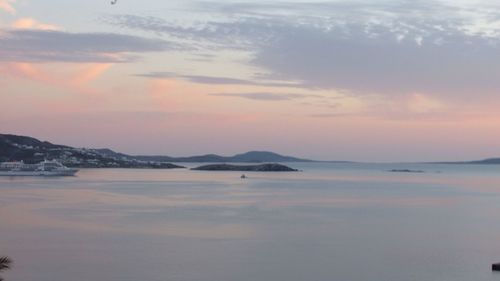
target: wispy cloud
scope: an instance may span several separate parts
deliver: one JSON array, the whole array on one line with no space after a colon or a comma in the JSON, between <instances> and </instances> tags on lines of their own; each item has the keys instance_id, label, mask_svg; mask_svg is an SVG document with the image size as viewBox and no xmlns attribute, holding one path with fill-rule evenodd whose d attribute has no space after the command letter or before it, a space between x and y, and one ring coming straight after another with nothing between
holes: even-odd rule
<instances>
[{"instance_id":1,"label":"wispy cloud","mask_svg":"<svg viewBox=\"0 0 500 281\"><path fill-rule=\"evenodd\" d=\"M44 64L36 64L24 62L11 62L9 63L0 64L0 73L5 77L19 78L25 81L33 81L42 85L48 85L57 89L61 89L68 93L86 94L95 94L99 92L89 84L93 81L97 79L108 69L113 65L109 63L73 64L66 65L65 72L54 71Z\"/></svg>"},{"instance_id":2,"label":"wispy cloud","mask_svg":"<svg viewBox=\"0 0 500 281\"><path fill-rule=\"evenodd\" d=\"M2 71L5 76L9 75L10 76L20 77L23 78L52 85L57 84L56 80L50 75L48 73L29 63L7 63L2 67L3 71Z\"/></svg>"},{"instance_id":3,"label":"wispy cloud","mask_svg":"<svg viewBox=\"0 0 500 281\"><path fill-rule=\"evenodd\" d=\"M201 84L229 85L241 85L260 86L275 87L279 87L298 88L305 87L307 86L299 82L293 82L265 81L261 80L260 78L252 80L227 77L208 76L200 75L186 75L178 74L171 72L148 72L150 73L137 74L136 76L158 79L167 78L179 78L191 82Z\"/></svg>"},{"instance_id":4,"label":"wispy cloud","mask_svg":"<svg viewBox=\"0 0 500 281\"><path fill-rule=\"evenodd\" d=\"M30 29L49 30L60 30L61 28L55 25L42 23L32 18L21 18L12 23L12 27L14 28L21 29Z\"/></svg>"},{"instance_id":5,"label":"wispy cloud","mask_svg":"<svg viewBox=\"0 0 500 281\"><path fill-rule=\"evenodd\" d=\"M265 101L283 101L297 99L306 98L309 96L305 94L283 93L277 93L259 92L254 93L214 93L210 94L211 96L228 97L244 98L245 99Z\"/></svg>"},{"instance_id":6,"label":"wispy cloud","mask_svg":"<svg viewBox=\"0 0 500 281\"><path fill-rule=\"evenodd\" d=\"M500 84L496 74L500 72L500 9L499 5L468 6L458 2L425 0L416 2L402 1L343 1L312 3L285 2L272 4L262 3L235 3L203 2L198 4L198 11L220 15L219 20L199 21L181 25L157 18L125 15L108 18L108 22L122 27L152 32L182 41L188 39L200 48L238 49L251 54L248 65L266 70L271 78L284 81L298 81L310 88L345 90L353 94L404 95L417 92L449 97L488 96L495 95ZM215 79L200 77L185 77L186 79L206 83L241 83L246 81Z\"/></svg>"},{"instance_id":7,"label":"wispy cloud","mask_svg":"<svg viewBox=\"0 0 500 281\"><path fill-rule=\"evenodd\" d=\"M16 10L13 5L13 2L14 4L15 0L0 0L0 10L3 10L11 14L16 14Z\"/></svg>"},{"instance_id":8,"label":"wispy cloud","mask_svg":"<svg viewBox=\"0 0 500 281\"><path fill-rule=\"evenodd\" d=\"M91 82L101 76L104 72L110 68L113 64L109 63L96 63L94 64L86 65L83 70L78 73L72 80L72 84L79 86L87 84Z\"/></svg>"},{"instance_id":9,"label":"wispy cloud","mask_svg":"<svg viewBox=\"0 0 500 281\"><path fill-rule=\"evenodd\" d=\"M0 40L0 61L25 62L110 62L116 63L133 61L137 59L136 53L157 52L175 49L175 44L156 39L149 39L135 36L107 33L72 33L61 31L33 30L4 30Z\"/></svg>"}]
</instances>

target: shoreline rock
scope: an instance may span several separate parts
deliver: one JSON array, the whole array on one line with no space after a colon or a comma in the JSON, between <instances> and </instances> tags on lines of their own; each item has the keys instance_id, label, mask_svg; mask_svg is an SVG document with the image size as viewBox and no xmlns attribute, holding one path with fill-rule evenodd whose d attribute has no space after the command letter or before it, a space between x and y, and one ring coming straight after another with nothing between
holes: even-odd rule
<instances>
[{"instance_id":1,"label":"shoreline rock","mask_svg":"<svg viewBox=\"0 0 500 281\"><path fill-rule=\"evenodd\" d=\"M393 170L389 170L388 172L397 173L425 173L424 171L420 170L401 169L391 169Z\"/></svg>"},{"instance_id":2,"label":"shoreline rock","mask_svg":"<svg viewBox=\"0 0 500 281\"><path fill-rule=\"evenodd\" d=\"M264 172L296 172L300 170L291 168L287 166L281 164L271 163L266 164L252 165L240 165L218 164L214 164L199 166L190 170L207 171L242 171L249 172L247 171Z\"/></svg>"}]
</instances>

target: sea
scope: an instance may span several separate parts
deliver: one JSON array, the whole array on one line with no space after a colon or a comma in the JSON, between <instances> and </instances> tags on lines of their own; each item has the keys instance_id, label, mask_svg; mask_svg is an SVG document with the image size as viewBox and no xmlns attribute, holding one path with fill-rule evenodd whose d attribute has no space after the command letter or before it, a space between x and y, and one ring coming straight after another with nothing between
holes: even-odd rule
<instances>
[{"instance_id":1,"label":"sea","mask_svg":"<svg viewBox=\"0 0 500 281\"><path fill-rule=\"evenodd\" d=\"M83 169L74 177L0 177L0 256L10 256L14 261L13 268L0 274L7 281L319 281L500 281L500 273L491 272L491 264L500 261L500 166L492 165L313 163L286 163L301 172L247 172L244 180L239 172L137 169ZM394 169L412 172L390 172Z\"/></svg>"}]
</instances>

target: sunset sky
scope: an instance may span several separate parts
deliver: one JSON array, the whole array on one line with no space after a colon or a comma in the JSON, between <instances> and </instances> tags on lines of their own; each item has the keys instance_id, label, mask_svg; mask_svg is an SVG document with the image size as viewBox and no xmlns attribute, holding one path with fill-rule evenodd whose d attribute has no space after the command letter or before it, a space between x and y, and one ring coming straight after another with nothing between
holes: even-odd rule
<instances>
[{"instance_id":1,"label":"sunset sky","mask_svg":"<svg viewBox=\"0 0 500 281\"><path fill-rule=\"evenodd\" d=\"M119 0L115 6L106 0L0 0L0 132L32 136L44 140L79 147L106 147L129 154L164 154L174 156L214 153L228 155L253 150L269 150L284 154L321 160L404 161L466 160L500 156L500 1L390 1L382 0L362 1L348 0L326 1L263 1Z\"/></svg>"}]
</instances>

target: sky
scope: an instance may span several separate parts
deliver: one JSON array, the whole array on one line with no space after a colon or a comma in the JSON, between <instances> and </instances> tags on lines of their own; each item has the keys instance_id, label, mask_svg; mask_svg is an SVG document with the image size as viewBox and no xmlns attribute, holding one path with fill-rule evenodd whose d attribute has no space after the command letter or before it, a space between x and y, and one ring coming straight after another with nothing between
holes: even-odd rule
<instances>
[{"instance_id":1,"label":"sky","mask_svg":"<svg viewBox=\"0 0 500 281\"><path fill-rule=\"evenodd\" d=\"M254 150L267 150L289 155L322 160L384 161L436 161L467 160L500 156L500 3L485 0L467 1L430 0L414 1L390 0L282 1L236 1L224 0L196 1L120 0L114 5L104 0L55 0L45 1L23 0L0 0L0 132L32 136L43 140L80 147L107 148L130 154L159 154L179 156L213 153L228 155Z\"/></svg>"}]
</instances>

